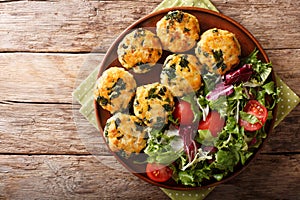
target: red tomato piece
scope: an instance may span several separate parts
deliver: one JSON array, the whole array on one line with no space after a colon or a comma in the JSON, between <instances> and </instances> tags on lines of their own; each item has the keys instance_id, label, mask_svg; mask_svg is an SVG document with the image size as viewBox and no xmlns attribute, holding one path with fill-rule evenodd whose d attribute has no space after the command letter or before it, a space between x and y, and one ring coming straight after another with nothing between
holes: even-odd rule
<instances>
[{"instance_id":1,"label":"red tomato piece","mask_svg":"<svg viewBox=\"0 0 300 200\"><path fill-rule=\"evenodd\" d=\"M198 130L209 130L211 133L213 137L217 137L219 132L221 132L225 124L225 119L222 117L220 115L217 111L211 111L208 115L205 121L200 121L198 126Z\"/></svg>"},{"instance_id":2,"label":"red tomato piece","mask_svg":"<svg viewBox=\"0 0 300 200\"><path fill-rule=\"evenodd\" d=\"M159 182L164 182L168 180L172 177L173 171L168 166L160 165L162 164L152 163L148 163L146 167L146 173L149 178L154 181Z\"/></svg>"},{"instance_id":3,"label":"red tomato piece","mask_svg":"<svg viewBox=\"0 0 300 200\"><path fill-rule=\"evenodd\" d=\"M258 123L252 124L250 123L245 120L241 119L239 121L239 125L244 127L245 130L250 131L255 131L260 129L264 125L266 121L268 116L268 112L266 108L266 107L261 104L256 100L250 100L246 105L243 110L243 111L247 113L255 116L261 123L257 122Z\"/></svg>"},{"instance_id":4,"label":"red tomato piece","mask_svg":"<svg viewBox=\"0 0 300 200\"><path fill-rule=\"evenodd\" d=\"M192 110L191 105L190 103L182 100L179 101L175 103L175 108L173 112L173 117L176 119L178 119L179 124L184 125L190 125L192 124L194 119L194 115Z\"/></svg>"}]
</instances>

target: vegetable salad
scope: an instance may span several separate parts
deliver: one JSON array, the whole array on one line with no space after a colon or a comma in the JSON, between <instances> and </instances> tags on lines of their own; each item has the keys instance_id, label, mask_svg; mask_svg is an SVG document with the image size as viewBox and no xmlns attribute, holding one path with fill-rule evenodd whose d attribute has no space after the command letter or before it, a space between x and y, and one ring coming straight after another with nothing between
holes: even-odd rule
<instances>
[{"instance_id":1,"label":"vegetable salad","mask_svg":"<svg viewBox=\"0 0 300 200\"><path fill-rule=\"evenodd\" d=\"M143 152L148 155L147 162L148 162L147 169L152 168L146 172L150 179L160 182L163 182L171 178L181 184L188 186L200 186L207 182L219 181L234 172L237 168L246 164L249 159L255 152L262 142L267 137L266 128L266 122L272 119L273 115L273 110L278 100L279 90L270 78L272 69L271 63L264 63L257 58L258 51L255 50L247 57L241 60L240 64L232 71L223 76L218 75L207 71L202 73L203 83L201 89L195 93L183 96L177 100L172 116L169 117L169 124L162 129L157 130L153 128L148 128L148 136L147 145Z\"/></svg>"}]
</instances>

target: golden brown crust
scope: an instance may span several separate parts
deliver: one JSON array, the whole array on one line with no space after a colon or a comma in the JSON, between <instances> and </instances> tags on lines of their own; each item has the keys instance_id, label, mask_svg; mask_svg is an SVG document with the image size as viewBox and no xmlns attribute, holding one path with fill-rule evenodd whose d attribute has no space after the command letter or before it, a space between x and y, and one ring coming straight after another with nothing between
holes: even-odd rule
<instances>
[{"instance_id":1,"label":"golden brown crust","mask_svg":"<svg viewBox=\"0 0 300 200\"><path fill-rule=\"evenodd\" d=\"M160 39L162 43L164 48L172 52L184 52L192 49L195 45L200 36L200 28L199 23L197 18L191 14L180 11L171 11L159 21L157 23L157 34Z\"/></svg>"},{"instance_id":2,"label":"golden brown crust","mask_svg":"<svg viewBox=\"0 0 300 200\"><path fill-rule=\"evenodd\" d=\"M110 149L115 152L121 151L125 152L128 157L133 153L140 153L146 146L146 140L145 138L146 134L145 130L141 125L140 120L135 116L130 115L121 113L118 112L110 118L107 121L106 125L104 129L104 133L107 139Z\"/></svg>"},{"instance_id":3,"label":"golden brown crust","mask_svg":"<svg viewBox=\"0 0 300 200\"><path fill-rule=\"evenodd\" d=\"M240 62L239 57L241 54L241 48L239 43L234 34L226 30L216 29L218 28L214 28L206 31L201 35L201 38L197 45L196 50L195 48L195 53L202 65L206 67L210 72L214 72L223 75L228 71L234 67Z\"/></svg>"},{"instance_id":4,"label":"golden brown crust","mask_svg":"<svg viewBox=\"0 0 300 200\"><path fill-rule=\"evenodd\" d=\"M153 83L151 84L145 85L138 87L134 101L134 114L140 119L148 126L153 127L160 127L168 123L168 119L169 115L171 115L174 108L174 100L173 96L168 88L164 86L159 83Z\"/></svg>"},{"instance_id":5,"label":"golden brown crust","mask_svg":"<svg viewBox=\"0 0 300 200\"><path fill-rule=\"evenodd\" d=\"M100 78L97 80L96 85L94 92L94 97L101 106L112 113L123 110L127 108L135 93L136 89L136 82L133 76L127 71L122 68L116 67L111 67L103 72Z\"/></svg>"},{"instance_id":6,"label":"golden brown crust","mask_svg":"<svg viewBox=\"0 0 300 200\"><path fill-rule=\"evenodd\" d=\"M159 38L155 34L148 30L141 28L139 28L126 35L123 40L119 44L117 52L118 54L118 58L121 64L128 70L133 69L135 73L144 73L149 71L156 63L160 58L162 54L162 47Z\"/></svg>"},{"instance_id":7,"label":"golden brown crust","mask_svg":"<svg viewBox=\"0 0 300 200\"><path fill-rule=\"evenodd\" d=\"M167 86L172 92L173 96L182 96L189 93L194 92L200 89L201 85L201 66L198 60L194 55L188 54L174 54L169 56L168 56L164 64L162 72L160 76L161 82L162 84Z\"/></svg>"}]
</instances>

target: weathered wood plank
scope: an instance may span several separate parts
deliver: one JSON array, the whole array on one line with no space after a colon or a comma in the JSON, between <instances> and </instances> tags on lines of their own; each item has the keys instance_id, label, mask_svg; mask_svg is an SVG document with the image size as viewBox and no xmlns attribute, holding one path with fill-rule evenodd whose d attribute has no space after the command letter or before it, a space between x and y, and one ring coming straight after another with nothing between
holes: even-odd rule
<instances>
[{"instance_id":1,"label":"weathered wood plank","mask_svg":"<svg viewBox=\"0 0 300 200\"><path fill-rule=\"evenodd\" d=\"M6 100L34 102L71 103L72 101L72 92L88 75L92 70L98 66L103 58L104 54L55 54L21 53L2 53L0 56L0 66L1 70L0 79L0 101ZM268 50L267 52L272 62L276 73L300 96L299 79L300 74L299 65L295 64L300 62L300 49L295 49L293 50L287 49L281 50Z\"/></svg>"},{"instance_id":2,"label":"weathered wood plank","mask_svg":"<svg viewBox=\"0 0 300 200\"><path fill-rule=\"evenodd\" d=\"M107 148L99 133L78 111L80 105L62 104L39 104L17 103L10 103L8 104L0 104L0 154L69 154L78 154L109 155ZM300 110L299 105L274 131L264 147L262 153L269 153L300 152L300 141L295 138L299 138Z\"/></svg>"},{"instance_id":3,"label":"weathered wood plank","mask_svg":"<svg viewBox=\"0 0 300 200\"><path fill-rule=\"evenodd\" d=\"M169 199L159 189L150 185L127 172L121 167L117 170L109 167L93 157L89 156L10 156L0 155L0 199L89 199ZM114 160L110 157L104 158L113 164Z\"/></svg>"},{"instance_id":4,"label":"weathered wood plank","mask_svg":"<svg viewBox=\"0 0 300 200\"><path fill-rule=\"evenodd\" d=\"M84 117L80 114L78 105L64 104L46 104L10 103L8 104L0 104L0 154L77 154L95 154L107 155L108 152L104 142L100 136L100 133L91 125L86 121Z\"/></svg>"},{"instance_id":5,"label":"weathered wood plank","mask_svg":"<svg viewBox=\"0 0 300 200\"><path fill-rule=\"evenodd\" d=\"M275 129L268 140L263 150L264 153L275 152L282 153L286 152L290 152L299 153L300 151L300 139L296 139L300 137L299 129L300 131L300 105L298 105Z\"/></svg>"},{"instance_id":6,"label":"weathered wood plank","mask_svg":"<svg viewBox=\"0 0 300 200\"><path fill-rule=\"evenodd\" d=\"M1 104L0 125L0 145L1 153L10 154L18 153L35 154L46 154L53 153L55 154L74 153L78 154L83 153L87 153L85 147L81 142L77 134L75 124L72 118L72 105L58 105L18 104Z\"/></svg>"},{"instance_id":7,"label":"weathered wood plank","mask_svg":"<svg viewBox=\"0 0 300 200\"><path fill-rule=\"evenodd\" d=\"M99 65L103 57L103 54L48 54L16 53L18 54L10 53L0 54L0 65L1 71L0 78L0 100L26 101L29 102L68 103L72 103L72 93L76 86L75 84L79 85L80 81L84 80L93 69Z\"/></svg>"},{"instance_id":8,"label":"weathered wood plank","mask_svg":"<svg viewBox=\"0 0 300 200\"><path fill-rule=\"evenodd\" d=\"M138 3L135 1L82 1L73 0L69 1L18 1L0 4L1 21L0 24L0 35L1 39L0 46L1 51L46 51L75 52L90 51L98 46L101 51L106 51L109 45L116 37L120 33L135 20L148 13L158 5L160 0Z\"/></svg>"},{"instance_id":9,"label":"weathered wood plank","mask_svg":"<svg viewBox=\"0 0 300 200\"><path fill-rule=\"evenodd\" d=\"M96 48L101 52L105 52L118 35L130 24L149 13L162 1L160 0L140 1L140 3L134 0L98 1L83 1L71 0L69 1L18 1L2 2L0 5L0 52L7 51L54 52L89 52ZM264 48L270 49L287 48L299 48L300 44L300 27L295 24L299 24L299 18L300 12L298 8L300 5L299 1L282 0L274 1L265 0L259 1L235 0L224 1L222 0L214 0L213 2L221 12L231 17L243 25L260 41Z\"/></svg>"},{"instance_id":10,"label":"weathered wood plank","mask_svg":"<svg viewBox=\"0 0 300 200\"><path fill-rule=\"evenodd\" d=\"M0 53L0 98L0 199L169 199L159 189L139 180L134 176L123 172L123 168L109 155L105 146L98 133L78 112L80 106L72 100L71 92L101 61L110 44L127 26L153 10L162 0L127 0L103 1L89 0L85 1L71 0L69 1L0 1ZM300 195L299 169L300 151L299 130L300 118L300 106L298 106L276 129L255 162L239 176L227 183L216 188L207 199L297 199ZM216 6L224 13L244 25L261 43L267 51L277 73L299 96L300 93L299 83L300 43L299 11L300 2L288 0L213 0ZM81 54L95 49L103 54ZM14 52L35 52L33 53L12 53ZM44 52L62 52L52 54Z\"/></svg>"},{"instance_id":11,"label":"weathered wood plank","mask_svg":"<svg viewBox=\"0 0 300 200\"><path fill-rule=\"evenodd\" d=\"M300 10L295 8L300 7L300 1L282 0L264 0L260 1L252 0L226 0L224 1L215 1L217 7L220 7L223 14L228 15L248 29L258 40L262 45L265 49L292 48L290 49L298 48L300 39L299 26L295 26L295 24L299 24L299 20Z\"/></svg>"},{"instance_id":12,"label":"weathered wood plank","mask_svg":"<svg viewBox=\"0 0 300 200\"><path fill-rule=\"evenodd\" d=\"M18 155L12 156L0 155L0 199L22 199L26 198L37 199L139 199L169 199L158 188L151 185L124 171L122 167L117 166L113 158L109 157L102 157L111 163L109 168L107 164L100 161L91 156L26 156ZM262 199L266 200L273 199L296 199L300 196L299 185L299 167L300 155L260 155L255 162L250 165L246 170L232 180L224 184L217 187L206 199Z\"/></svg>"}]
</instances>

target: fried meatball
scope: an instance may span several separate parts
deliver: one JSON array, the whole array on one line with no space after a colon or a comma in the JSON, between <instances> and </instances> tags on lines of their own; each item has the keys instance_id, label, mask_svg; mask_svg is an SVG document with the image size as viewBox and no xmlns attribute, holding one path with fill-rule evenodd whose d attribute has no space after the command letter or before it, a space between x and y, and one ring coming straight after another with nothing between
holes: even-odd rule
<instances>
[{"instance_id":1,"label":"fried meatball","mask_svg":"<svg viewBox=\"0 0 300 200\"><path fill-rule=\"evenodd\" d=\"M159 83L151 83L153 84L144 85L137 88L137 90L133 105L134 114L146 124L147 126L157 128L161 127L168 123L168 118L172 113L174 109L174 100L173 96L168 88L164 86Z\"/></svg>"},{"instance_id":2,"label":"fried meatball","mask_svg":"<svg viewBox=\"0 0 300 200\"><path fill-rule=\"evenodd\" d=\"M174 96L182 96L189 93L199 90L201 86L201 66L198 60L194 55L186 54L174 54L168 56L164 64L160 77L162 84L167 86L171 91Z\"/></svg>"},{"instance_id":3,"label":"fried meatball","mask_svg":"<svg viewBox=\"0 0 300 200\"><path fill-rule=\"evenodd\" d=\"M167 15L157 22L157 34L161 41L164 49L168 50L175 53L184 52L189 50L193 48L200 37L200 28L199 23L197 18L191 14L180 11L170 11Z\"/></svg>"},{"instance_id":4,"label":"fried meatball","mask_svg":"<svg viewBox=\"0 0 300 200\"><path fill-rule=\"evenodd\" d=\"M127 70L132 69L136 73L144 73L150 71L153 66L155 65L162 55L162 48L161 43L159 39L155 34L148 30L142 28L138 28L133 31L125 36L118 46L117 52L119 61Z\"/></svg>"},{"instance_id":5,"label":"fried meatball","mask_svg":"<svg viewBox=\"0 0 300 200\"><path fill-rule=\"evenodd\" d=\"M223 75L238 64L240 60L239 57L241 54L241 48L239 43L235 35L227 30L223 30L215 28L205 31L202 35L200 41L199 41L195 50L195 53L201 64L208 69L208 71L217 73Z\"/></svg>"},{"instance_id":6,"label":"fried meatball","mask_svg":"<svg viewBox=\"0 0 300 200\"><path fill-rule=\"evenodd\" d=\"M106 125L104 129L104 134L107 139L108 144L111 150L115 152L124 151L128 157L133 153L140 153L146 146L146 132L139 119L135 116L130 115L118 112L111 117L107 120Z\"/></svg>"},{"instance_id":7,"label":"fried meatball","mask_svg":"<svg viewBox=\"0 0 300 200\"><path fill-rule=\"evenodd\" d=\"M97 101L103 108L113 113L127 109L130 102L135 94L136 88L136 82L133 76L127 71L122 68L116 67L111 67L103 72L103 73L96 82L96 86L94 92L94 97Z\"/></svg>"}]
</instances>

